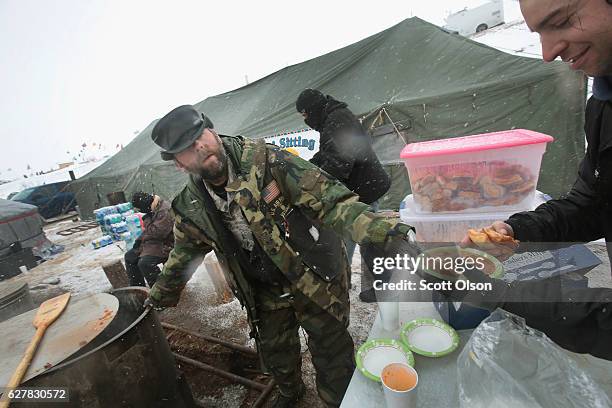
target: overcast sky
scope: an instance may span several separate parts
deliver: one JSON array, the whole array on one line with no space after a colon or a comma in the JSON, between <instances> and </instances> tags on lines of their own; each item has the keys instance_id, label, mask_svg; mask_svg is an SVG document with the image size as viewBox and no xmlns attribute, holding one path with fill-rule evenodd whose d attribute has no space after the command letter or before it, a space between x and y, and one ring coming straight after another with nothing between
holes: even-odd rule
<instances>
[{"instance_id":1,"label":"overcast sky","mask_svg":"<svg viewBox=\"0 0 612 408\"><path fill-rule=\"evenodd\" d=\"M6 178L8 167L22 174L28 164L35 170L47 170L60 162L70 160L79 150L82 143L101 143L111 150L118 144L126 145L139 131L177 105L197 102L206 98L245 85L245 75L251 82L288 65L295 64L347 45L387 28L414 15L441 25L447 13L471 4L474 0L380 1L354 1L310 0L301 2L279 1L188 1L0 0L0 108L2 149L0 168L0 179Z\"/></svg>"}]
</instances>

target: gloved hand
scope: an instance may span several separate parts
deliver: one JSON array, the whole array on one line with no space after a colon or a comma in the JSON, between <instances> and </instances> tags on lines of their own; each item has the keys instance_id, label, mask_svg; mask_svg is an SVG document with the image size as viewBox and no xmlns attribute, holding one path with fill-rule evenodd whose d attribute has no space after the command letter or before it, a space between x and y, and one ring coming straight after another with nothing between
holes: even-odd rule
<instances>
[{"instance_id":1,"label":"gloved hand","mask_svg":"<svg viewBox=\"0 0 612 408\"><path fill-rule=\"evenodd\" d=\"M402 223L398 223L387 232L383 242L371 242L360 244L361 248L360 251L370 270L373 270L372 267L375 258L395 258L397 254L402 257L405 254L416 257L422 252L416 241L416 236L413 227Z\"/></svg>"},{"instance_id":2,"label":"gloved hand","mask_svg":"<svg viewBox=\"0 0 612 408\"><path fill-rule=\"evenodd\" d=\"M496 257L498 260L503 261L512 256L518 247L518 241L514 240L514 232L511 226L504 222L500 221L496 221L488 227L484 229L499 234L496 240L491 239L488 233L484 233L476 234L476 237L481 238L481 240L476 240L469 234L475 230L470 230L460 242L460 246L465 247L474 247Z\"/></svg>"},{"instance_id":3,"label":"gloved hand","mask_svg":"<svg viewBox=\"0 0 612 408\"><path fill-rule=\"evenodd\" d=\"M401 270L394 267L385 266L388 259L392 259L394 264L398 258L403 260L406 256L410 258L417 258L422 251L416 241L416 236L412 227L398 222L394 227L388 230L382 243L372 243L360 244L360 252L369 270L376 274L376 279L386 283L397 281L405 278L411 280L414 276L412 272L407 270ZM376 296L381 296L380 299L391 298L399 294L390 292L384 295L380 292Z\"/></svg>"},{"instance_id":4,"label":"gloved hand","mask_svg":"<svg viewBox=\"0 0 612 408\"><path fill-rule=\"evenodd\" d=\"M167 307L173 307L177 305L180 297L180 291L169 291L160 286L158 281L149 291L148 304L145 300L145 306L149 305L156 310L162 310Z\"/></svg>"},{"instance_id":5,"label":"gloved hand","mask_svg":"<svg viewBox=\"0 0 612 408\"><path fill-rule=\"evenodd\" d=\"M407 254L408 256L415 257L422 253L422 248L417 244L414 228L406 224L401 223L397 223L392 229L387 232L383 249L385 256L390 257Z\"/></svg>"},{"instance_id":6,"label":"gloved hand","mask_svg":"<svg viewBox=\"0 0 612 408\"><path fill-rule=\"evenodd\" d=\"M165 310L165 307L160 306L156 306L155 302L150 298L147 298L144 303L143 306L145 309L148 308L152 308L157 311L161 311Z\"/></svg>"}]
</instances>

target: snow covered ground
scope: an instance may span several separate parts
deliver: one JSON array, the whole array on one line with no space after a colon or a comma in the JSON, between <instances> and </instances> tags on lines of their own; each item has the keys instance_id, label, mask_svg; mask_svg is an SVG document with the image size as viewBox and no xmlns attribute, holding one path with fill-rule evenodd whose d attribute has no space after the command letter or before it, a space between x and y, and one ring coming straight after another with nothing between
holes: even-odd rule
<instances>
[{"instance_id":1,"label":"snow covered ground","mask_svg":"<svg viewBox=\"0 0 612 408\"><path fill-rule=\"evenodd\" d=\"M28 282L33 292L44 291L54 289L71 292L75 295L97 293L108 290L111 286L102 269L100 264L123 258L124 250L123 243L115 244L94 250L91 245L91 241L102 236L101 229L95 228L67 236L58 235L57 232L79 225L81 221L66 220L49 225L44 228L47 238L54 243L65 246L65 250L57 255L52 259L42 263L26 273L12 279ZM58 284L49 284L43 283L54 278L60 279Z\"/></svg>"},{"instance_id":2,"label":"snow covered ground","mask_svg":"<svg viewBox=\"0 0 612 408\"><path fill-rule=\"evenodd\" d=\"M522 18L516 20L510 21L505 24L491 28L485 31L473 35L469 37L472 40L489 46L510 54L526 57L541 59L542 57L539 35L537 33L531 32Z\"/></svg>"}]
</instances>

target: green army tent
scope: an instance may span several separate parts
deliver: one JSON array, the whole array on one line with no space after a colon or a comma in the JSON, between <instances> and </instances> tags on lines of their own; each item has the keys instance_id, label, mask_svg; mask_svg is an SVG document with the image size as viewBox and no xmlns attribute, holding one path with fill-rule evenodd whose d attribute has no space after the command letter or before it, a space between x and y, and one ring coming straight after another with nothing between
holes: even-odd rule
<instances>
[{"instance_id":1,"label":"green army tent","mask_svg":"<svg viewBox=\"0 0 612 408\"><path fill-rule=\"evenodd\" d=\"M514 128L524 128L548 134L556 139L547 148L538 188L556 197L569 189L574 179L580 158L584 155L583 116L587 83L583 75L572 71L563 63L546 64L538 60L510 55L451 33L417 18L410 18L388 29L348 46L302 63L290 66L243 87L196 103L196 108L210 116L220 134L239 134L251 138L261 138L305 128L301 116L295 112L295 98L304 88L316 88L349 104L349 108L363 119L363 123L372 132L374 148L393 180L392 188L382 201L382 208L397 208L402 198L410 192L407 174L398 156L406 140L413 142L481 133ZM120 152L72 185L83 216L89 216L94 208L105 205L107 192L122 190L129 194L139 189L155 192L169 199L183 187L186 177L160 158L159 150L150 139L153 122Z\"/></svg>"}]
</instances>

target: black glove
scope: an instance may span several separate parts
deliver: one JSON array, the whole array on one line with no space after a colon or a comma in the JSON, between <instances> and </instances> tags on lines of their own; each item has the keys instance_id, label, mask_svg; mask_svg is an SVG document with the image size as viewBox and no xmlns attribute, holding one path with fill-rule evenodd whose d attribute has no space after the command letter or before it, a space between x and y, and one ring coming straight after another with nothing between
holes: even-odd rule
<instances>
[{"instance_id":1,"label":"black glove","mask_svg":"<svg viewBox=\"0 0 612 408\"><path fill-rule=\"evenodd\" d=\"M421 247L417 244L414 228L406 224L398 223L395 227L388 232L385 240L384 249L385 256L390 257L394 257L397 255L404 256L405 254L411 257L417 257L423 252Z\"/></svg>"},{"instance_id":2,"label":"black glove","mask_svg":"<svg viewBox=\"0 0 612 408\"><path fill-rule=\"evenodd\" d=\"M385 283L395 282L406 279L413 280L415 276L411 271L385 267L381 260L392 259L394 263L398 258L402 260L407 256L409 258L416 258L423 252L417 243L413 228L406 224L398 223L392 229L387 232L385 239L383 243L370 243L362 245L360 249L363 258L369 270L375 274L375 279ZM377 290L377 298L382 301L397 301L400 293L396 291L381 291Z\"/></svg>"},{"instance_id":3,"label":"black glove","mask_svg":"<svg viewBox=\"0 0 612 408\"><path fill-rule=\"evenodd\" d=\"M154 300L149 297L149 298L146 299L143 305L143 306L145 309L149 308L153 308L153 310L160 311L166 310L165 309L165 307L157 305L157 304Z\"/></svg>"}]
</instances>

